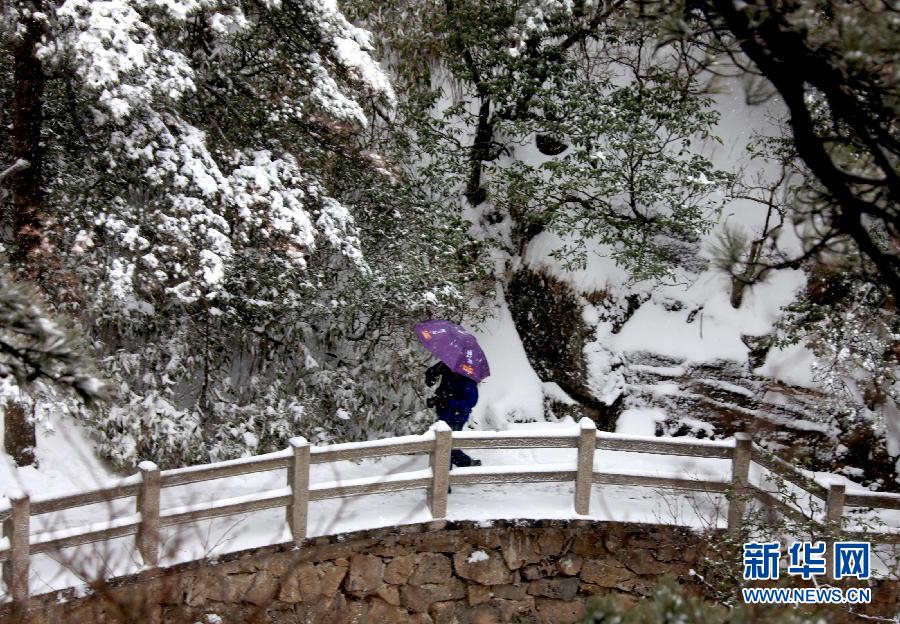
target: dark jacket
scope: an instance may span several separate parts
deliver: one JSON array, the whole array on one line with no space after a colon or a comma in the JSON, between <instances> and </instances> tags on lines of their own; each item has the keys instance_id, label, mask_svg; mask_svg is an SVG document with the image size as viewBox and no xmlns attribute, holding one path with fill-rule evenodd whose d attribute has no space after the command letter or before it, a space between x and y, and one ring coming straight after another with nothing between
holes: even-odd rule
<instances>
[{"instance_id":1,"label":"dark jacket","mask_svg":"<svg viewBox=\"0 0 900 624\"><path fill-rule=\"evenodd\" d=\"M454 372L442 362L435 365L425 371L425 380L427 385L432 386L440 376L440 383L433 398L432 404L435 408L440 419L449 421L467 420L478 399L477 385L475 381L463 375Z\"/></svg>"}]
</instances>

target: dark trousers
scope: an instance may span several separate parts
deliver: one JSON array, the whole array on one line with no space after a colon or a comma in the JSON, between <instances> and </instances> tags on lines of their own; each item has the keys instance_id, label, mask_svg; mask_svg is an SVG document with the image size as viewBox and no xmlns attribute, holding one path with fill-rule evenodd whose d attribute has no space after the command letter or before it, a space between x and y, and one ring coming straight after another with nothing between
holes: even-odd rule
<instances>
[{"instance_id":1,"label":"dark trousers","mask_svg":"<svg viewBox=\"0 0 900 624\"><path fill-rule=\"evenodd\" d=\"M439 419L447 423L453 431L461 431L468 420L469 414L459 415L451 413L444 413L438 412ZM471 466L473 460L469 455L458 449L451 450L451 466L466 467Z\"/></svg>"}]
</instances>

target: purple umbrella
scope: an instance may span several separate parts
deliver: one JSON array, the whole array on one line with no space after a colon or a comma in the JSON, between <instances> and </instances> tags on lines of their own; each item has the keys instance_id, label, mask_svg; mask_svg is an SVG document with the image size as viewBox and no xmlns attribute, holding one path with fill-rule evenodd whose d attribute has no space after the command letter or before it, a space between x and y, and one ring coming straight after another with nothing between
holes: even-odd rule
<instances>
[{"instance_id":1,"label":"purple umbrella","mask_svg":"<svg viewBox=\"0 0 900 624\"><path fill-rule=\"evenodd\" d=\"M490 371L486 356L475 338L460 326L447 320L431 319L417 323L413 328L422 344L453 371L471 378L477 383L490 375Z\"/></svg>"}]
</instances>

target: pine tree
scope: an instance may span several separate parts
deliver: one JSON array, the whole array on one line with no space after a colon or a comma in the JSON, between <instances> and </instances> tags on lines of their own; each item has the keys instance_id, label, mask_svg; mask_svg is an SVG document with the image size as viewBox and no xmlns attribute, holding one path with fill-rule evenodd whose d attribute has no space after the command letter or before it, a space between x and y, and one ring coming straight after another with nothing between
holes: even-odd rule
<instances>
[{"instance_id":1,"label":"pine tree","mask_svg":"<svg viewBox=\"0 0 900 624\"><path fill-rule=\"evenodd\" d=\"M40 297L33 285L27 282L10 280L4 273L0 273L0 377L8 388L8 380L14 380L16 387L23 388L41 386L52 392L58 388L70 388L86 404L91 405L105 396L105 385L94 376L92 367L78 338L73 331L64 329L58 319L53 318L39 306ZM36 444L35 419L29 412L29 401L18 393L12 393L6 399L4 425L4 448L17 465L29 465L35 462L34 448ZM0 201L8 196L2 185L13 175L28 168L28 162L21 158L0 173ZM4 258L0 265L5 273L10 270Z\"/></svg>"},{"instance_id":2,"label":"pine tree","mask_svg":"<svg viewBox=\"0 0 900 624\"><path fill-rule=\"evenodd\" d=\"M840 3L801 0L782 4L758 2L692 2L682 5L681 35L691 42L714 35L710 50L729 57L742 71L757 75L784 101L788 114L784 135L759 138L754 155L782 165L783 175L767 202L797 234L801 249L779 247L777 237L765 231L748 253L730 253L744 258L727 268L742 284L753 283L779 267L804 268L809 276L808 287L779 324L778 342L783 345L802 342L817 355L816 376L828 395L823 410L847 435L869 430L884 448L885 420L895 416L898 402L898 329L896 309L900 288L900 256L898 247L900 148L897 131L899 80L888 68L895 68L900 50L900 27L896 7L884 2Z\"/></svg>"},{"instance_id":3,"label":"pine tree","mask_svg":"<svg viewBox=\"0 0 900 624\"><path fill-rule=\"evenodd\" d=\"M44 32L36 51L48 77L42 101L46 171L42 188L57 264L51 267L47 296L87 330L101 369L115 390L106 409L91 412L69 405L94 425L102 451L124 465L148 457L167 465L246 454L283 446L289 436L301 433L318 440L367 436L415 428L421 407L412 384L426 355L410 349L414 337L408 326L427 312L454 317L466 300L462 286L472 276L459 220L429 212L436 207L394 170L391 140L372 132L372 115L389 117L397 102L389 81L373 59L370 34L350 24L332 3L313 0L251 1L184 0L172 2L66 0L36 16L4 7L3 40L14 47L24 19L39 19ZM16 95L13 81L0 81L5 99Z\"/></svg>"},{"instance_id":4,"label":"pine tree","mask_svg":"<svg viewBox=\"0 0 900 624\"><path fill-rule=\"evenodd\" d=\"M895 302L900 296L900 258L897 248L900 188L898 165L900 150L896 120L898 113L898 79L893 71L900 53L900 25L896 7L889 2L845 3L811 0L775 4L759 1L735 3L725 0L688 2L681 5L683 36L690 41L714 36L712 49L731 58L747 73L761 75L784 102L789 114L789 159L806 180L792 207L794 221L807 223L808 245L803 249L802 259L838 250L854 260L845 267L888 294Z\"/></svg>"}]
</instances>

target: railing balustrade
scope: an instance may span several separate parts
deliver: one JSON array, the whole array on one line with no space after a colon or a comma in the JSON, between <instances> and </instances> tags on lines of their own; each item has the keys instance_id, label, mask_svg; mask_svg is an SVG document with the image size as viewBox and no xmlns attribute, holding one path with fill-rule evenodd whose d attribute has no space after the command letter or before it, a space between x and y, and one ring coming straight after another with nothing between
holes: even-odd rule
<instances>
[{"instance_id":1,"label":"railing balustrade","mask_svg":"<svg viewBox=\"0 0 900 624\"><path fill-rule=\"evenodd\" d=\"M591 419L583 418L577 430L562 432L453 432L441 421L425 434L367 442L314 447L302 438L293 438L287 450L249 458L161 471L151 462L141 462L138 474L111 485L75 494L31 499L22 491L9 494L9 507L0 511L3 536L0 540L0 561L7 592L15 603L26 604L29 598L29 561L31 555L135 534L135 547L147 570L159 565L160 529L180 524L284 506L293 541L299 545L306 537L310 501L424 488L433 519L443 519L447 512L449 486L490 483L574 482L573 512L578 515L590 515L590 496L593 485L642 486L724 494L728 496L728 530L739 530L749 497L800 520L807 517L775 494L749 482L751 463L780 477L824 504L825 520L839 527L846 507L900 509L900 495L862 492L846 493L843 484L820 485L789 464L755 445L748 434L738 433L733 441L709 441L630 436L599 432ZM732 460L731 478L719 480L663 477L636 473L606 472L595 469L594 460L596 450L725 459ZM286 487L248 495L165 509L160 506L162 489L271 470L286 470ZM452 449L531 449L536 448L577 448L576 464L566 470L552 464L526 471L497 466L450 472L450 456ZM429 469L333 483L310 483L310 465L416 453L429 454ZM136 498L136 514L85 526L31 534L30 517L128 497Z\"/></svg>"}]
</instances>

